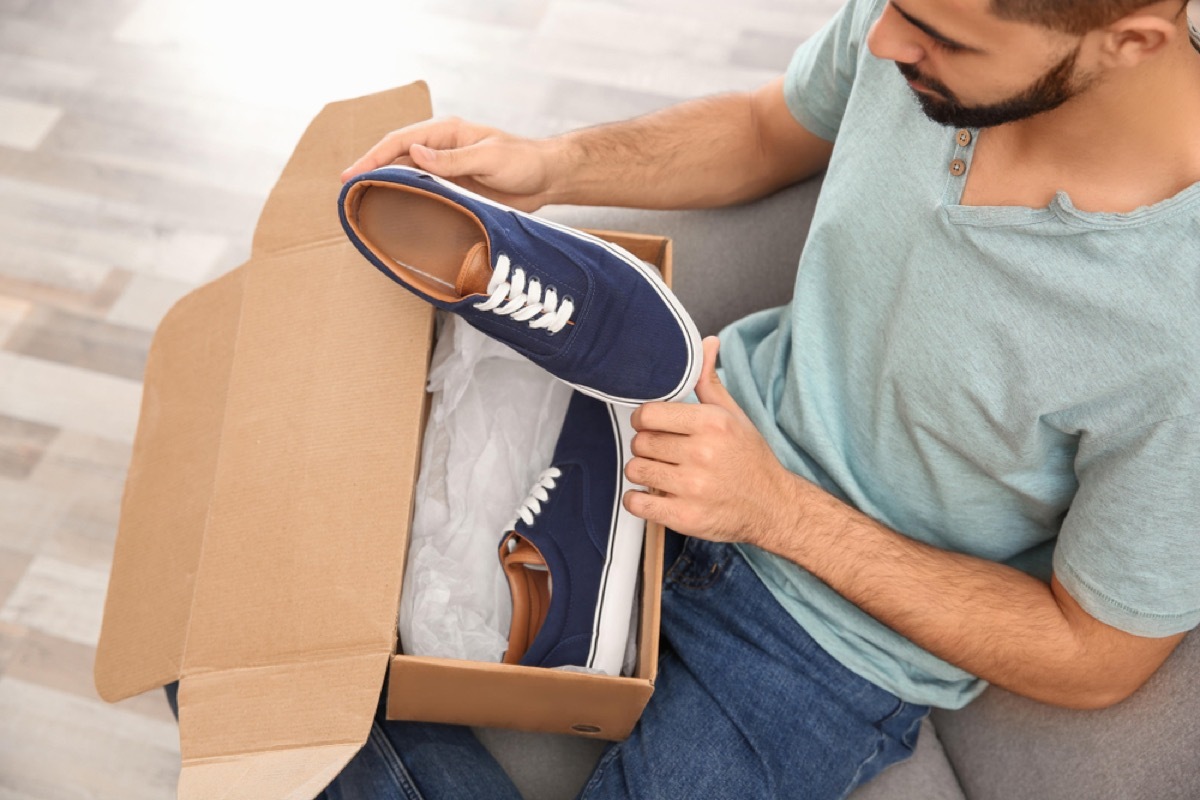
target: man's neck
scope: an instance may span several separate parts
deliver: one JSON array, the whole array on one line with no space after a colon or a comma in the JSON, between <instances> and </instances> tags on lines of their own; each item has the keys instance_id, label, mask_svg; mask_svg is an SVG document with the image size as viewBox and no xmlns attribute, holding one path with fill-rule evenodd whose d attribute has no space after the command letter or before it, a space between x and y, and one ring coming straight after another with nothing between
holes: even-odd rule
<instances>
[{"instance_id":1,"label":"man's neck","mask_svg":"<svg viewBox=\"0 0 1200 800\"><path fill-rule=\"evenodd\" d=\"M983 132L980 156L993 162L984 175L1043 176L1042 196L1063 188L1079 209L1100 211L1124 211L1161 201L1200 181L1200 55L1186 42L1184 47L1138 69L1111 75L1053 111ZM976 185L972 194L988 196L989 187Z\"/></svg>"}]
</instances>

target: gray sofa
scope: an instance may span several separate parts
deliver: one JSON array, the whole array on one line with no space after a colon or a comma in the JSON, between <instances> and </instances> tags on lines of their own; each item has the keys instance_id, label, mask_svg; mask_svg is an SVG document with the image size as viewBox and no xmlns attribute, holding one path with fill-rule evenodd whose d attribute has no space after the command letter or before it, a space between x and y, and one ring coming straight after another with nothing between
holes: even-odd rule
<instances>
[{"instance_id":1,"label":"gray sofa","mask_svg":"<svg viewBox=\"0 0 1200 800\"><path fill-rule=\"evenodd\" d=\"M1200 800L1200 637L1192 633L1153 678L1130 699L1108 710L1082 712L1051 708L993 687L962 711L935 711L924 725L915 756L851 795L856 800ZM755 310L787 303L820 182L814 179L749 205L711 211L663 212L605 208L551 207L543 215L574 226L662 234L674 240L674 288L705 334L714 333L729 322ZM477 733L530 800L572 799L586 778L603 744L586 739L481 729ZM745 251L756 253L752 264Z\"/></svg>"}]
</instances>

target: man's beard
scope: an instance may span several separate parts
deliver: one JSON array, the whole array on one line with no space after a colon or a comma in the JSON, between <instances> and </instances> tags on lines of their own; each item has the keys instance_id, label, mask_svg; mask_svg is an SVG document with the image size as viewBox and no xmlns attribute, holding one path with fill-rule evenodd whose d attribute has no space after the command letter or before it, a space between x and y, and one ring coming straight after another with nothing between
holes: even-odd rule
<instances>
[{"instance_id":1,"label":"man's beard","mask_svg":"<svg viewBox=\"0 0 1200 800\"><path fill-rule=\"evenodd\" d=\"M914 91L925 115L938 124L954 127L984 128L997 126L1027 118L1058 107L1091 86L1093 81L1087 77L1081 81L1075 80L1074 69L1079 51L1078 47L1026 89L1011 98L993 104L970 106L962 104L950 89L940 82L924 76L910 64L896 62L899 70L905 77L921 84L936 94Z\"/></svg>"}]
</instances>

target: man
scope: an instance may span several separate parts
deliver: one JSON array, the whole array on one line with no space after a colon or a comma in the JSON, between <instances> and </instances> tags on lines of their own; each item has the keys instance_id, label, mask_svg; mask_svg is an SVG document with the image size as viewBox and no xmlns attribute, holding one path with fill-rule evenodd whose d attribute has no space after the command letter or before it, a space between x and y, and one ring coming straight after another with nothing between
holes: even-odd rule
<instances>
[{"instance_id":1,"label":"man","mask_svg":"<svg viewBox=\"0 0 1200 800\"><path fill-rule=\"evenodd\" d=\"M709 339L696 404L648 404L637 410L629 479L654 491L626 495L627 509L685 536L663 591L664 654L655 694L632 738L607 750L582 797L841 797L910 752L928 706L961 707L991 683L1039 701L1074 708L1108 707L1135 692L1200 620L1200 371L1200 65L1181 0L851 0L832 22L798 50L785 76L754 92L701 99L638 119L534 141L456 120L430 121L391 133L342 177L395 161L411 163L527 211L552 203L678 208L742 203L827 169L791 303L731 324L718 339ZM451 727L379 722L370 743L327 790L329 797L447 796L515 794L469 732Z\"/></svg>"}]
</instances>

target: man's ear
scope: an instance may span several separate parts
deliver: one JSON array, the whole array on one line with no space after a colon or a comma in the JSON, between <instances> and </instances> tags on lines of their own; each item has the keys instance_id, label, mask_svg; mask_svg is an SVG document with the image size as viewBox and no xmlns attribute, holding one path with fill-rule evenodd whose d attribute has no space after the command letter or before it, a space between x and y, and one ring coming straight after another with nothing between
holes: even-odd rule
<instances>
[{"instance_id":1,"label":"man's ear","mask_svg":"<svg viewBox=\"0 0 1200 800\"><path fill-rule=\"evenodd\" d=\"M1100 37L1099 54L1102 65L1106 67L1125 68L1133 67L1163 52L1181 35L1187 35L1186 21L1181 24L1178 18L1178 2L1160 2L1145 7L1123 17L1095 32Z\"/></svg>"}]
</instances>

